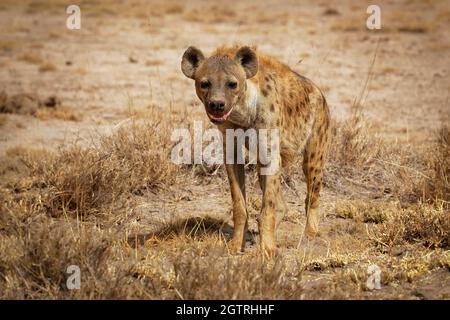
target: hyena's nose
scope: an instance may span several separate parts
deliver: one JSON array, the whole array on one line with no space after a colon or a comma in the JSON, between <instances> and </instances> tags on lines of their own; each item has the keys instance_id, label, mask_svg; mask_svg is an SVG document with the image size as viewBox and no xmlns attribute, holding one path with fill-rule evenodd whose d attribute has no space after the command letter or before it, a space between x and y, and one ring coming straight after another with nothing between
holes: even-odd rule
<instances>
[{"instance_id":1,"label":"hyena's nose","mask_svg":"<svg viewBox=\"0 0 450 320\"><path fill-rule=\"evenodd\" d=\"M223 111L225 107L225 102L221 101L210 101L209 103L209 107L211 111Z\"/></svg>"}]
</instances>

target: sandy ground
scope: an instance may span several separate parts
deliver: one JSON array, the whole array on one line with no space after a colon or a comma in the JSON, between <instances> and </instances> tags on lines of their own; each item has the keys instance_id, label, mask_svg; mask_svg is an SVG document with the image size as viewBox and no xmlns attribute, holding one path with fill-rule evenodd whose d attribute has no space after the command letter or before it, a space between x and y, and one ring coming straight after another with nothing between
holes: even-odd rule
<instances>
[{"instance_id":1,"label":"sandy ground","mask_svg":"<svg viewBox=\"0 0 450 320\"><path fill-rule=\"evenodd\" d=\"M53 4L31 7L26 5L0 4L0 89L10 94L31 92L43 97L54 95L61 100L62 105L78 115L79 121L66 121L56 118L42 119L29 115L7 115L0 127L0 154L14 146L54 149L78 141L87 145L96 140L99 134L108 134L142 110L155 105L161 113L185 110L194 114L197 119L205 121L205 115L193 89L193 83L180 72L180 58L190 44L209 52L221 45L235 42L256 45L260 50L279 58L297 71L315 81L324 91L334 119L344 119L370 79L362 100L364 113L375 123L378 133L388 139L422 144L430 141L432 130L449 121L450 62L450 4L445 1L379 1L382 12L382 30L370 31L365 28L367 4L354 1L319 2L303 1L265 1L240 1L232 4L233 13L222 17L194 15L195 9L206 5L203 1L190 1L174 12L150 16L121 13L109 13L107 9L89 10L85 13L82 5L82 30L67 30L65 26L66 15L64 6ZM149 199L136 199L127 221L132 231L135 221L137 233L150 232L167 220L206 215L227 221L231 225L230 202L227 182L203 185L193 184L175 192L157 195ZM322 205L321 237L311 240L301 238L305 216L294 212L303 212L304 182L298 181L295 191L286 189L291 214L282 222L279 237L286 255L301 247L304 255L312 258L325 256L330 251L349 243L348 252L365 247L364 230L349 232L353 228L360 228L345 220L337 220L333 215L334 201L345 196L334 190L324 189ZM412 297L417 290L426 297L439 298L450 296L448 272L443 271L423 280L397 288L389 286L379 292L367 293L367 297ZM316 291L329 275L329 271L320 273L305 272L306 287ZM252 176L249 180L251 197L257 198L260 193ZM25 54L40 55L39 63L23 58ZM256 233L256 211L251 216L250 229ZM51 71L39 70L46 61L54 66ZM254 241L249 241L250 250L257 250Z\"/></svg>"}]
</instances>

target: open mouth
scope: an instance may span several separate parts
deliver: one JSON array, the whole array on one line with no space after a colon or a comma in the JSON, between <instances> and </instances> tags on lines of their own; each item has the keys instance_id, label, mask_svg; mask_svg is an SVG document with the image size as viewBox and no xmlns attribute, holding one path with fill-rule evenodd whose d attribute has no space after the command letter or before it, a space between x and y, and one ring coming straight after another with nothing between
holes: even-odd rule
<instances>
[{"instance_id":1,"label":"open mouth","mask_svg":"<svg viewBox=\"0 0 450 320\"><path fill-rule=\"evenodd\" d=\"M231 107L229 111L228 112L224 114L219 116L220 115L214 115L207 112L208 117L215 123L220 122L226 121L229 116L231 113L234 107Z\"/></svg>"}]
</instances>

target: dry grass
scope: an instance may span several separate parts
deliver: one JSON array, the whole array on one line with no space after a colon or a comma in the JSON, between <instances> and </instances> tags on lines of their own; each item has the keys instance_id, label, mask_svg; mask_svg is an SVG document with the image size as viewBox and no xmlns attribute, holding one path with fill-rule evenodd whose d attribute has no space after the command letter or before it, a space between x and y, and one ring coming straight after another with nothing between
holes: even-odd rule
<instances>
[{"instance_id":1,"label":"dry grass","mask_svg":"<svg viewBox=\"0 0 450 320\"><path fill-rule=\"evenodd\" d=\"M337 202L335 206L335 214L337 218L350 219L366 223L374 223L374 233L372 239L379 245L390 247L409 243L414 244L422 244L428 248L435 248L439 247L448 249L450 244L450 218L449 211L442 206L435 206L422 203L410 205L406 207L402 207L398 202L389 202L353 200L343 200Z\"/></svg>"},{"instance_id":2,"label":"dry grass","mask_svg":"<svg viewBox=\"0 0 450 320\"><path fill-rule=\"evenodd\" d=\"M57 32L53 31L50 31L48 34L48 38L54 40L59 39L61 38L61 34Z\"/></svg>"},{"instance_id":3,"label":"dry grass","mask_svg":"<svg viewBox=\"0 0 450 320\"><path fill-rule=\"evenodd\" d=\"M422 34L436 31L439 28L438 21L426 18L425 15L415 15L401 11L391 10L386 13L382 11L381 24L381 29L377 30L376 32L390 33L395 32L403 33ZM363 8L359 8L358 13L353 12L351 16L341 15L336 18L331 24L331 30L333 31L356 32L369 31L366 26L366 21L369 15L364 15L364 11Z\"/></svg>"},{"instance_id":4,"label":"dry grass","mask_svg":"<svg viewBox=\"0 0 450 320\"><path fill-rule=\"evenodd\" d=\"M362 16L360 18L352 16L351 18L349 17L343 17L343 16L334 21L331 25L331 30L334 31L354 32L359 31L363 31L367 30L365 22L366 22L366 17Z\"/></svg>"},{"instance_id":5,"label":"dry grass","mask_svg":"<svg viewBox=\"0 0 450 320\"><path fill-rule=\"evenodd\" d=\"M389 246L400 245L407 243L418 243L422 244L428 248L434 248L438 247L450 249L450 218L449 211L441 207L435 207L423 204L419 204L403 209L398 207L396 211L385 212L387 221L379 226L375 233L377 241L381 244Z\"/></svg>"},{"instance_id":6,"label":"dry grass","mask_svg":"<svg viewBox=\"0 0 450 320\"><path fill-rule=\"evenodd\" d=\"M56 95L51 95L45 98L41 98L37 94L31 93L21 93L14 95L9 95L4 91L0 93L0 113L10 113L22 115L31 115L41 120L56 119L71 121L77 121L81 120L81 115L70 108L61 105L61 101Z\"/></svg>"},{"instance_id":7,"label":"dry grass","mask_svg":"<svg viewBox=\"0 0 450 320\"><path fill-rule=\"evenodd\" d=\"M304 258L300 252L294 260L289 255L274 262L262 262L256 250L234 258L228 254L226 242L229 237L223 233L224 222L213 218L176 220L143 237L128 236L129 231L120 225L126 216L128 199L154 192L162 192L171 185L195 171L199 166L181 169L167 161L171 145L165 133L174 121L149 109L145 118L148 123L131 123L120 128L113 135L102 138L97 145L88 147L72 146L55 153L10 148L3 160L0 173L4 178L0 195L3 205L0 217L0 258L2 298L91 298L238 299L293 299L318 298L316 289L320 286L321 298L360 298L368 295L365 286L367 264L376 263L383 268L383 284L417 282L428 274L449 267L449 259L443 250L448 249L450 224L448 212L442 202L403 205L399 202L363 201L339 201L335 208L335 217L349 219L366 226L369 252L336 248L329 256ZM375 160L399 149L387 147L381 139L371 140L367 127L357 127L362 119L351 118L335 127L335 150L347 150L347 154L333 156L330 163L331 179L335 179L338 173L355 179L380 174L384 167ZM65 285L67 265L79 264L83 277L82 290L69 291ZM304 272L330 272L334 275L318 283L315 290L305 289ZM401 245L420 255L420 259L407 256L392 257L389 250L396 250ZM195 174L198 179L225 179L225 176L204 172ZM248 204L259 210L258 198ZM357 174L362 168L371 171L364 175Z\"/></svg>"},{"instance_id":8,"label":"dry grass","mask_svg":"<svg viewBox=\"0 0 450 320\"><path fill-rule=\"evenodd\" d=\"M377 134L373 125L364 118L358 106L351 117L340 123L335 124L333 128L333 141L330 152L330 160L327 167L328 175L326 182L330 187L337 188L349 183L354 187L359 187L370 190L379 196L391 196L407 203L422 201L422 202L443 203L448 208L449 204L450 176L449 167L450 139L448 126L444 126L434 133L434 141L431 145L424 147L411 144L387 143Z\"/></svg>"},{"instance_id":9,"label":"dry grass","mask_svg":"<svg viewBox=\"0 0 450 320\"><path fill-rule=\"evenodd\" d=\"M429 169L429 177L423 180L423 196L428 200L439 201L439 199L443 200L447 208L450 206L450 195L450 127L444 126L438 130L435 144L429 148L427 155L427 166Z\"/></svg>"},{"instance_id":10,"label":"dry grass","mask_svg":"<svg viewBox=\"0 0 450 320\"><path fill-rule=\"evenodd\" d=\"M18 48L19 43L15 40L11 40L13 39L9 40L0 40L0 50L4 52L12 52L17 46Z\"/></svg>"},{"instance_id":11,"label":"dry grass","mask_svg":"<svg viewBox=\"0 0 450 320\"><path fill-rule=\"evenodd\" d=\"M57 68L53 63L47 62L43 62L39 67L39 72L52 72L57 70Z\"/></svg>"},{"instance_id":12,"label":"dry grass","mask_svg":"<svg viewBox=\"0 0 450 320\"><path fill-rule=\"evenodd\" d=\"M8 116L5 114L0 114L0 127L4 125L5 125L8 120Z\"/></svg>"},{"instance_id":13,"label":"dry grass","mask_svg":"<svg viewBox=\"0 0 450 320\"><path fill-rule=\"evenodd\" d=\"M163 62L162 60L158 59L147 59L145 63L146 66L157 66L162 64Z\"/></svg>"},{"instance_id":14,"label":"dry grass","mask_svg":"<svg viewBox=\"0 0 450 320\"><path fill-rule=\"evenodd\" d=\"M338 201L335 205L335 213L336 217L346 219L353 219L357 221L361 221L365 223L377 223L375 224L386 222L388 213L398 208L393 203L389 203L386 205L380 205L380 203L360 200L348 201L347 199L342 201Z\"/></svg>"},{"instance_id":15,"label":"dry grass","mask_svg":"<svg viewBox=\"0 0 450 320\"><path fill-rule=\"evenodd\" d=\"M81 116L80 114L67 107L60 107L56 108L41 108L36 111L35 117L42 120L57 119L65 121L80 121L82 117Z\"/></svg>"},{"instance_id":16,"label":"dry grass","mask_svg":"<svg viewBox=\"0 0 450 320\"><path fill-rule=\"evenodd\" d=\"M271 265L264 264L259 258L249 256L238 258L224 257L213 240L198 242L193 241L188 238L178 239L171 250L163 250L157 247L131 248L121 235L111 229L100 229L94 226L85 224L77 226L76 221L68 219L56 220L26 206L10 206L10 199L1 198L8 203L0 217L1 224L8 227L2 230L0 241L1 298L15 298L35 299L44 298L108 299L121 298L207 299L218 298L224 299L273 298L287 299L300 297L301 290L298 281L291 281L299 275L286 272L281 261ZM81 290L68 290L66 286L66 277L65 270L73 263L81 268L82 280Z\"/></svg>"},{"instance_id":17,"label":"dry grass","mask_svg":"<svg viewBox=\"0 0 450 320\"><path fill-rule=\"evenodd\" d=\"M403 12L392 12L386 20L390 27L398 32L405 33L422 34L435 31L438 29L438 25L437 20L429 19L421 15L414 15L406 14Z\"/></svg>"},{"instance_id":18,"label":"dry grass","mask_svg":"<svg viewBox=\"0 0 450 320\"><path fill-rule=\"evenodd\" d=\"M175 181L177 167L167 161L171 144L168 137L162 135L167 129L167 123L161 124L158 119L142 124L135 123L118 129L114 136L102 138L100 144L87 148L77 145L67 148L55 155L42 154L39 160L34 157L30 158L30 153L24 149L20 152L8 152L9 158L13 153L19 162L26 163L29 176L26 180L34 181L30 187L39 186L38 190L46 208L49 213L56 216L71 213L80 216L84 216L97 212L104 206L114 206L117 199L130 193L137 194L165 185L169 185ZM51 116L56 117L57 110L52 110ZM62 116L73 116L69 113Z\"/></svg>"},{"instance_id":19,"label":"dry grass","mask_svg":"<svg viewBox=\"0 0 450 320\"><path fill-rule=\"evenodd\" d=\"M346 254L333 254L329 256L313 259L307 262L304 266L304 270L315 271L323 271L331 269L342 268L349 264L349 263L357 261L359 257Z\"/></svg>"},{"instance_id":20,"label":"dry grass","mask_svg":"<svg viewBox=\"0 0 450 320\"><path fill-rule=\"evenodd\" d=\"M223 272L217 273L218 269L217 257L211 256L206 261L198 260L194 254L189 257L182 257L174 266L175 276L177 280L174 285L177 288L181 298L186 299L292 299L298 299L301 297L302 289L298 281L294 281L299 278L300 274L290 274L285 272L283 264L279 261L272 265L264 263L259 259L248 256L241 259L228 259L218 264L222 265ZM217 271L215 272L210 272L211 268ZM221 287L221 291L216 289Z\"/></svg>"},{"instance_id":21,"label":"dry grass","mask_svg":"<svg viewBox=\"0 0 450 320\"><path fill-rule=\"evenodd\" d=\"M88 15L97 17L112 16L132 17L142 19L165 17L165 15L178 15L183 14L185 7L184 3L180 1L162 2L154 2L150 3L146 1L134 1L131 3L122 3L112 0L106 0L108 1L94 2L87 2L83 4L83 11Z\"/></svg>"},{"instance_id":22,"label":"dry grass","mask_svg":"<svg viewBox=\"0 0 450 320\"><path fill-rule=\"evenodd\" d=\"M62 214L71 213L82 217L101 212L107 212L120 207L120 199L125 199L128 194L141 194L149 190L174 182L177 167L166 160L169 144L166 138L154 140L161 128L160 126L142 125L136 124L128 128L121 129L112 137L104 139L99 146L86 149L75 146L63 152L42 165L33 166L34 171L45 188L43 192L43 198L50 213L57 216Z\"/></svg>"},{"instance_id":23,"label":"dry grass","mask_svg":"<svg viewBox=\"0 0 450 320\"><path fill-rule=\"evenodd\" d=\"M24 1L23 4L25 7L25 13L30 14L35 14L44 12L53 11L60 8L61 4L61 1L57 0L32 0L30 1Z\"/></svg>"},{"instance_id":24,"label":"dry grass","mask_svg":"<svg viewBox=\"0 0 450 320\"><path fill-rule=\"evenodd\" d=\"M61 220L57 221L31 208L16 206L11 207L6 206L1 215L2 225L8 227L3 232L0 242L2 253L0 258L2 298L26 299L35 298L70 298L76 297L77 292L68 291L65 284L65 271L70 264L79 264L86 281L93 284L83 290L86 298L104 297L113 298L118 296L118 290L112 290L112 286L119 284L121 288L124 284L121 280L121 274L117 275L112 265L107 265L106 260L110 263L114 260L118 265L117 256L111 259L112 253L116 244L109 233L90 226L81 226L77 228L76 224L71 221ZM107 284L111 280L111 288ZM23 266L17 270L18 265Z\"/></svg>"},{"instance_id":25,"label":"dry grass","mask_svg":"<svg viewBox=\"0 0 450 320\"><path fill-rule=\"evenodd\" d=\"M32 51L24 53L17 58L21 61L23 61L32 64L39 65L39 69L38 67L39 72L50 72L55 71L58 69L57 68L54 64L50 62L45 60L41 53L36 51Z\"/></svg>"},{"instance_id":26,"label":"dry grass","mask_svg":"<svg viewBox=\"0 0 450 320\"><path fill-rule=\"evenodd\" d=\"M181 14L184 12L185 8L185 7L179 4L169 4L168 6L164 8L164 13L169 14Z\"/></svg>"},{"instance_id":27,"label":"dry grass","mask_svg":"<svg viewBox=\"0 0 450 320\"><path fill-rule=\"evenodd\" d=\"M212 6L197 8L192 9L183 15L184 19L191 22L213 23L219 23L235 21L239 20L237 12L232 8L224 6L212 5Z\"/></svg>"},{"instance_id":28,"label":"dry grass","mask_svg":"<svg viewBox=\"0 0 450 320\"><path fill-rule=\"evenodd\" d=\"M371 134L370 129L370 124L363 116L360 112L356 111L350 118L341 123L336 124L332 129L333 135L333 141L330 152L332 164L357 168L364 168L371 165L380 154L383 146L381 139L376 136Z\"/></svg>"},{"instance_id":29,"label":"dry grass","mask_svg":"<svg viewBox=\"0 0 450 320\"><path fill-rule=\"evenodd\" d=\"M18 59L21 61L27 62L27 63L40 65L44 63L45 62L42 56L39 52L26 52L19 56Z\"/></svg>"}]
</instances>

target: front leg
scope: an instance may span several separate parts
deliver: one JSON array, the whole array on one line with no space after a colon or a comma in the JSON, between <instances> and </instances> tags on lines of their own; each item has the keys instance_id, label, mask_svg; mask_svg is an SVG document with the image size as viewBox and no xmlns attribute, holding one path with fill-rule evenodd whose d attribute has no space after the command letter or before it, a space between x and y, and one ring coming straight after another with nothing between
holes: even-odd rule
<instances>
[{"instance_id":1,"label":"front leg","mask_svg":"<svg viewBox=\"0 0 450 320\"><path fill-rule=\"evenodd\" d=\"M245 246L245 236L247 229L247 225L248 215L246 207L245 186L245 177L244 164L225 164L229 182L233 205L233 218L234 226L233 237L229 245L231 253L237 253L243 251Z\"/></svg>"},{"instance_id":2,"label":"front leg","mask_svg":"<svg viewBox=\"0 0 450 320\"><path fill-rule=\"evenodd\" d=\"M263 195L261 213L261 215L258 221L259 222L260 244L262 253L268 257L272 257L275 251L276 246L275 241L275 234L277 222L277 207L280 206L279 199L279 193L281 192L280 183L280 178L279 173L271 175L261 175L260 169L258 174Z\"/></svg>"}]
</instances>

